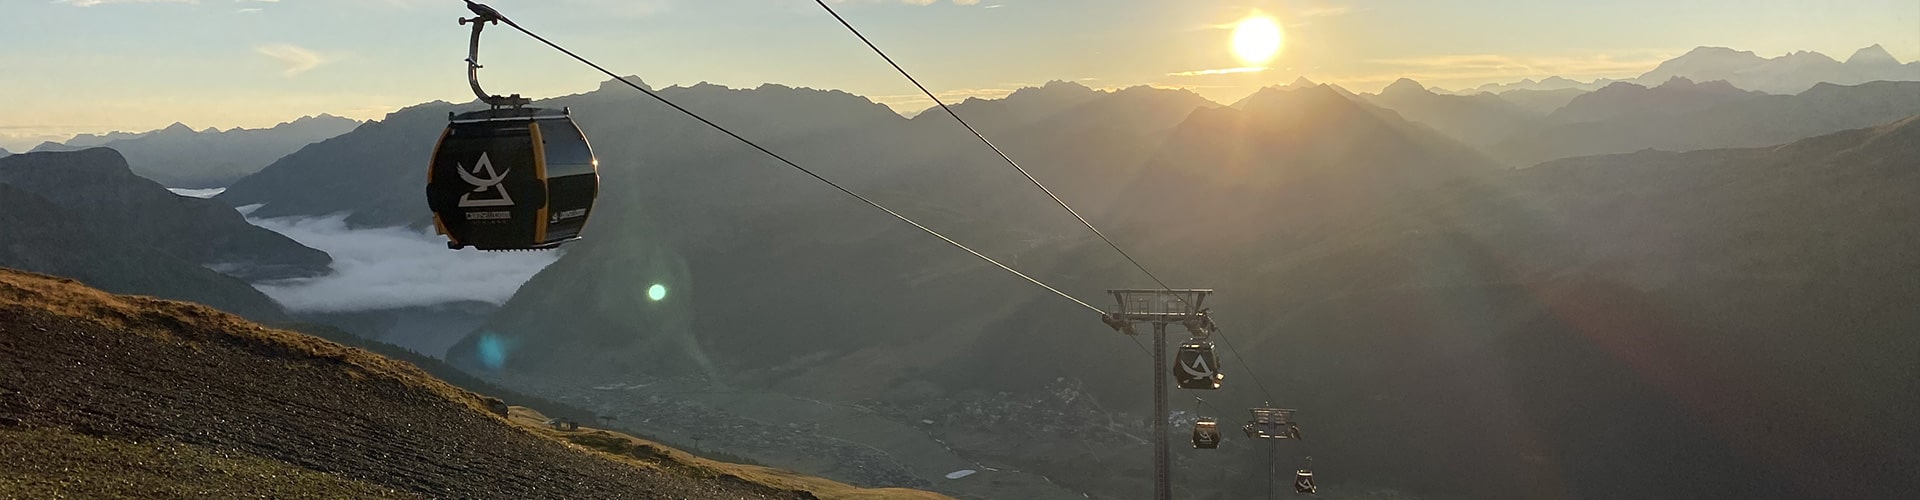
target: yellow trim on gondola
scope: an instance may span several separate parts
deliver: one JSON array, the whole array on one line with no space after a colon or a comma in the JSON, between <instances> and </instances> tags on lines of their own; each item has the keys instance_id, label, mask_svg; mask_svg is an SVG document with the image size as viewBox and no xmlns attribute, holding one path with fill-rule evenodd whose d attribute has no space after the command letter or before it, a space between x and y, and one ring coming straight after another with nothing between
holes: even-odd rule
<instances>
[{"instance_id":1,"label":"yellow trim on gondola","mask_svg":"<svg viewBox=\"0 0 1920 500\"><path fill-rule=\"evenodd\" d=\"M456 238L453 238L446 228L439 215L437 213L432 216L432 220L437 234L446 235L449 239L457 244L458 242Z\"/></svg>"},{"instance_id":2,"label":"yellow trim on gondola","mask_svg":"<svg viewBox=\"0 0 1920 500\"><path fill-rule=\"evenodd\" d=\"M529 123L531 138L531 143L534 153L534 160L535 174L541 185L543 203L538 210L536 220L536 229L534 241L536 245L546 243L548 228L548 212L551 205L551 195L547 180L545 146L538 122Z\"/></svg>"}]
</instances>

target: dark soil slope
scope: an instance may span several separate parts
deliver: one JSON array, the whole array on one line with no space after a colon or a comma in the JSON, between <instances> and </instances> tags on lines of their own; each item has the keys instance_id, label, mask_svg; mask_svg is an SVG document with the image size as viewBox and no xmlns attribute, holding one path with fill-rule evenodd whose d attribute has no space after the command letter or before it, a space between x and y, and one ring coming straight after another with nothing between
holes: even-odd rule
<instances>
[{"instance_id":1,"label":"dark soil slope","mask_svg":"<svg viewBox=\"0 0 1920 500\"><path fill-rule=\"evenodd\" d=\"M412 366L308 336L264 328L202 306L146 298L108 295L66 280L0 269L0 428L8 459L0 460L0 497L230 494L235 492L306 497L420 496L446 498L812 498L807 494L725 477L692 477L667 468L619 460L535 434L487 411L484 398L429 377ZM15 454L32 443L38 454Z\"/></svg>"}]
</instances>

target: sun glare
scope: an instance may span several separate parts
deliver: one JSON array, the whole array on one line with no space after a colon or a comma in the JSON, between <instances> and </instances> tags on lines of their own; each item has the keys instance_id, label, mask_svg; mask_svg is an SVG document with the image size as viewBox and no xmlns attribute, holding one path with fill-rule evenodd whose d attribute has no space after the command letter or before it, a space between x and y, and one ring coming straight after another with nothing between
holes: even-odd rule
<instances>
[{"instance_id":1,"label":"sun glare","mask_svg":"<svg viewBox=\"0 0 1920 500\"><path fill-rule=\"evenodd\" d=\"M1284 42L1282 29L1273 17L1257 13L1240 21L1234 29L1232 47L1234 53L1245 66L1262 66L1272 61L1280 50Z\"/></svg>"}]
</instances>

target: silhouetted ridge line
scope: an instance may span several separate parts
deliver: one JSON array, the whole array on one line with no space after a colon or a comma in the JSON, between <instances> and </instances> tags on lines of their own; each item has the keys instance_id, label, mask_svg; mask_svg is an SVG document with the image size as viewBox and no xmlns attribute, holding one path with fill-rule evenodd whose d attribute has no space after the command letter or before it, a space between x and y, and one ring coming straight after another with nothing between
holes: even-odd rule
<instances>
[{"instance_id":1,"label":"silhouetted ridge line","mask_svg":"<svg viewBox=\"0 0 1920 500\"><path fill-rule=\"evenodd\" d=\"M818 4L884 60L935 102L939 107L961 124L964 128L1016 170L1136 268L1145 274L1164 290L1172 292L1172 288L1127 252L1019 164L994 144L932 92L833 9L823 0L815 0ZM1222 331L1217 330L1217 321L1215 331L1244 368L1269 401L1273 398L1270 394ZM1195 307L1178 294L1173 294L1175 298L1190 308Z\"/></svg>"}]
</instances>

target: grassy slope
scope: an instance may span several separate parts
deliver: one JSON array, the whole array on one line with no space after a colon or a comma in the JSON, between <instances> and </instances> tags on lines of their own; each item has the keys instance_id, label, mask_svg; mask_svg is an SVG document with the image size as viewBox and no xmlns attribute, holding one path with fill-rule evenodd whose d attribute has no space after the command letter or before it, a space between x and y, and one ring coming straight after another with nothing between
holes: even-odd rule
<instances>
[{"instance_id":1,"label":"grassy slope","mask_svg":"<svg viewBox=\"0 0 1920 500\"><path fill-rule=\"evenodd\" d=\"M554 429L545 424L550 418L530 408L515 406L510 413L511 420L538 433L617 457L621 460L637 462L644 466L659 467L677 471L688 476L708 478L737 478L782 489L805 491L825 500L903 499L944 499L950 497L925 491L897 488L865 489L830 480L762 466L737 464L709 460L647 440L620 433L586 427L565 431Z\"/></svg>"},{"instance_id":2,"label":"grassy slope","mask_svg":"<svg viewBox=\"0 0 1920 500\"><path fill-rule=\"evenodd\" d=\"M614 439L647 445L647 459L610 457L583 449L577 436L559 435L520 418L517 427L487 412L485 397L435 379L412 365L307 335L266 328L203 306L135 296L116 296L88 288L74 281L0 268L0 328L8 329L5 358L19 357L21 372L1 374L0 413L0 449L12 450L0 464L0 497L223 496L244 491L278 498L303 496L404 498L437 488L404 474L396 476L356 464L326 465L330 458L257 447L276 438L273 428L228 440L201 435L248 427L260 414L219 415L224 428L196 429L185 427L205 416L174 415L163 422L140 421L141 415L108 406L106 421L96 418L100 410L60 396L62 390L96 391L101 379L110 384L138 383L138 391L160 391L179 380L154 385L112 377L156 369L187 376L186 366L212 363L234 373L223 380L188 381L207 386L162 402L192 411L191 398L237 386L248 392L293 393L296 406L315 405L321 420L376 425L378 415L328 414L327 401L304 399L296 393L307 388L281 386L245 371L263 365L274 371L330 371L349 384L324 388L326 396L354 397L366 387L386 386L441 402L411 410L422 425L459 425L419 439L468 434L492 440L495 454L513 455L505 471L521 475L527 466L554 466L561 476L579 474L573 481L591 482L596 477L619 477L622 482L694 485L690 490L715 492L714 497L808 497L811 490L829 498L942 498L921 492L868 490L768 469L713 462L622 435ZM47 366L33 364L74 352L32 353L40 344L70 351L112 346L73 377L31 375ZM152 344L191 353L192 360L131 358L115 349L139 349ZM396 465L418 468L466 470L503 465L483 462L416 463ZM285 422L281 417L271 423L331 431L330 422ZM362 454L390 453L389 443L359 445ZM348 438L391 439L397 435L375 429ZM295 403L267 399L253 405L265 410ZM332 435L295 436L296 441L340 439ZM88 342L57 344L61 337L96 339ZM558 462L548 449L574 450ZM488 429L490 420L511 430ZM340 384L336 381L315 380L313 385Z\"/></svg>"}]
</instances>

